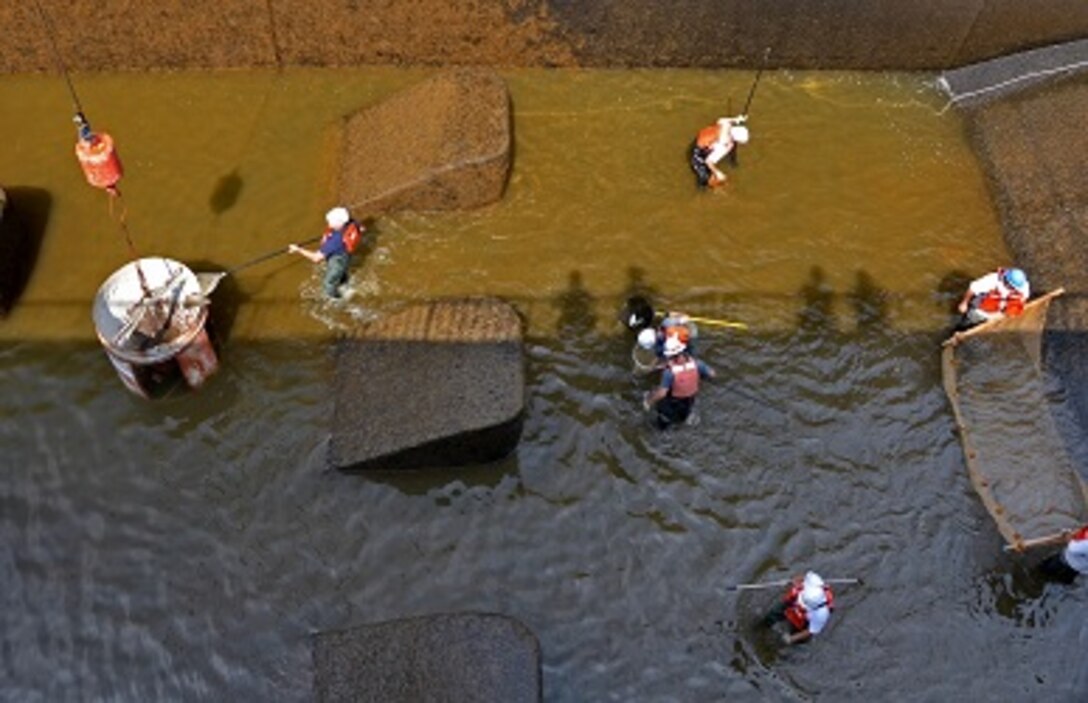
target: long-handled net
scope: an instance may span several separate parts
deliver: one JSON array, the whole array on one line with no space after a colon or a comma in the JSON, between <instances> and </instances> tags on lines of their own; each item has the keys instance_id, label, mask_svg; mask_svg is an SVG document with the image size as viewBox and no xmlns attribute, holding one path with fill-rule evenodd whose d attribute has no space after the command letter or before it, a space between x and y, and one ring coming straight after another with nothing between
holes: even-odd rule
<instances>
[{"instance_id":1,"label":"long-handled net","mask_svg":"<svg viewBox=\"0 0 1088 703\"><path fill-rule=\"evenodd\" d=\"M1028 303L1022 315L991 321L957 334L945 343L942 353L942 374L944 386L954 411L972 484L1007 542L1013 549L1084 523L1088 517L1088 489L1081 480L1055 422L1048 397L1048 380L1042 366L1042 337L1050 301L1064 292L1060 289Z\"/></svg>"}]
</instances>

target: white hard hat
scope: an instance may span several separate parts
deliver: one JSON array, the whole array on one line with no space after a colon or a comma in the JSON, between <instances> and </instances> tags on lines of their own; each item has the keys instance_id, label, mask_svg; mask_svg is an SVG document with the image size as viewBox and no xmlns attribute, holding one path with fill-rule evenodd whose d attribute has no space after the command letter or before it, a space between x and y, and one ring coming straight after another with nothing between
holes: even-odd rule
<instances>
[{"instance_id":1,"label":"white hard hat","mask_svg":"<svg viewBox=\"0 0 1088 703\"><path fill-rule=\"evenodd\" d=\"M729 132L731 138L739 144L746 144L749 140L749 132L747 127L740 125L737 125L730 127Z\"/></svg>"},{"instance_id":2,"label":"white hard hat","mask_svg":"<svg viewBox=\"0 0 1088 703\"><path fill-rule=\"evenodd\" d=\"M655 345L657 336L655 331L653 328L647 327L639 332L638 337L638 345L644 349L652 349Z\"/></svg>"},{"instance_id":3,"label":"white hard hat","mask_svg":"<svg viewBox=\"0 0 1088 703\"><path fill-rule=\"evenodd\" d=\"M802 604L809 609L816 609L825 605L827 601L824 589L824 580L814 572L810 571L805 574L801 596Z\"/></svg>"},{"instance_id":4,"label":"white hard hat","mask_svg":"<svg viewBox=\"0 0 1088 703\"><path fill-rule=\"evenodd\" d=\"M664 352L666 357L673 357L685 351L686 345L676 336L669 335L666 339L664 346Z\"/></svg>"},{"instance_id":5,"label":"white hard hat","mask_svg":"<svg viewBox=\"0 0 1088 703\"><path fill-rule=\"evenodd\" d=\"M328 226L337 230L347 224L350 219L350 215L347 209L341 206L330 209L325 216Z\"/></svg>"}]
</instances>

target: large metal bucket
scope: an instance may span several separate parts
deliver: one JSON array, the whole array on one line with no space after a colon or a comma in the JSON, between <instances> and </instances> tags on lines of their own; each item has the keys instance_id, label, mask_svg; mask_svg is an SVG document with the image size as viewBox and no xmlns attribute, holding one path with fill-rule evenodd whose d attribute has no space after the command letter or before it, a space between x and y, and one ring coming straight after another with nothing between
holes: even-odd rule
<instances>
[{"instance_id":1,"label":"large metal bucket","mask_svg":"<svg viewBox=\"0 0 1088 703\"><path fill-rule=\"evenodd\" d=\"M217 357L205 328L208 317L208 309L197 276L180 262L161 257L147 257L129 263L113 273L99 288L93 307L93 318L97 335L118 375L130 391L147 398L161 396L181 379L190 387L198 387L219 368Z\"/></svg>"}]
</instances>

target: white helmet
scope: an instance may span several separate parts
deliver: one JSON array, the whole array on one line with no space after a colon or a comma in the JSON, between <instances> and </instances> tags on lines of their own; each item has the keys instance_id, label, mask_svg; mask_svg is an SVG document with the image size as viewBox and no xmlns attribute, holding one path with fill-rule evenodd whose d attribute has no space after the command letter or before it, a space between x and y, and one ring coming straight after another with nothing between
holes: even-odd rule
<instances>
[{"instance_id":1,"label":"white helmet","mask_svg":"<svg viewBox=\"0 0 1088 703\"><path fill-rule=\"evenodd\" d=\"M671 335L666 338L664 346L664 353L666 357L673 357L685 351L686 345L676 336Z\"/></svg>"},{"instance_id":2,"label":"white helmet","mask_svg":"<svg viewBox=\"0 0 1088 703\"><path fill-rule=\"evenodd\" d=\"M814 610L826 605L827 601L826 595L824 591L824 582L822 578L814 572L810 571L806 573L800 598L804 607L810 610Z\"/></svg>"},{"instance_id":3,"label":"white helmet","mask_svg":"<svg viewBox=\"0 0 1088 703\"><path fill-rule=\"evenodd\" d=\"M653 328L647 327L640 331L638 335L638 345L644 349L651 349L655 346L657 337L655 330Z\"/></svg>"},{"instance_id":4,"label":"white helmet","mask_svg":"<svg viewBox=\"0 0 1088 703\"><path fill-rule=\"evenodd\" d=\"M747 144L749 140L749 132L747 127L740 125L737 125L730 127L729 132L731 138L738 144Z\"/></svg>"},{"instance_id":5,"label":"white helmet","mask_svg":"<svg viewBox=\"0 0 1088 703\"><path fill-rule=\"evenodd\" d=\"M326 214L325 219L330 228L338 229L346 225L350 219L350 215L347 209L341 206L330 209Z\"/></svg>"}]
</instances>

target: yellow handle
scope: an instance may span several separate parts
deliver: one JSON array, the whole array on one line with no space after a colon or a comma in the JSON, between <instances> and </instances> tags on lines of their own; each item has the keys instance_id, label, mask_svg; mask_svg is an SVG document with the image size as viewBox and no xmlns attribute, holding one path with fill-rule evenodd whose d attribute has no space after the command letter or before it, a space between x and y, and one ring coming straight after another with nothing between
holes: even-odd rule
<instances>
[{"instance_id":1,"label":"yellow handle","mask_svg":"<svg viewBox=\"0 0 1088 703\"><path fill-rule=\"evenodd\" d=\"M744 323L724 320L720 320L708 318L688 316L688 319L694 322L707 325L743 329L748 330L748 325Z\"/></svg>"}]
</instances>

